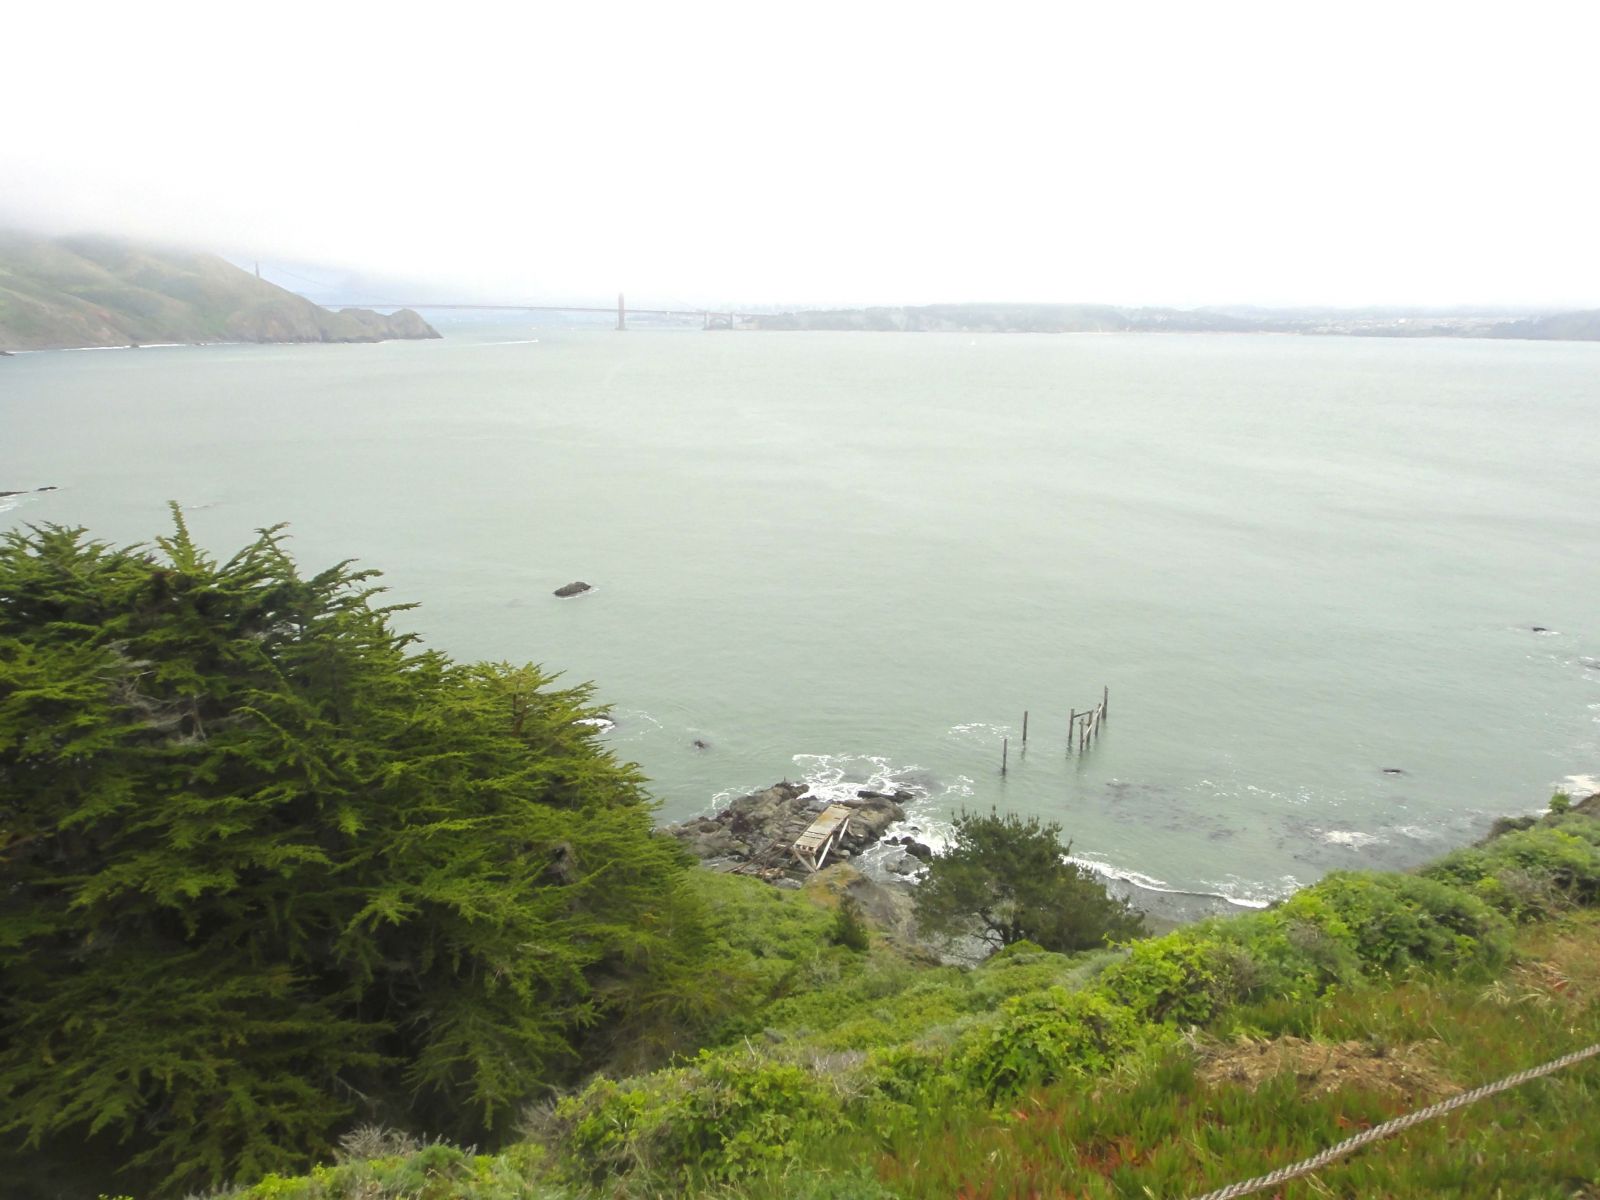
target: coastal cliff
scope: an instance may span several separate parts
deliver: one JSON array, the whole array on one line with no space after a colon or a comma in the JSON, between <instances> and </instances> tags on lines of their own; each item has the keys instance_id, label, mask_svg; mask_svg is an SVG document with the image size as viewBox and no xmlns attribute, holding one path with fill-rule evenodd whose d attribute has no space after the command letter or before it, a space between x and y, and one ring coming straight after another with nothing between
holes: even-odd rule
<instances>
[{"instance_id":1,"label":"coastal cliff","mask_svg":"<svg viewBox=\"0 0 1600 1200\"><path fill-rule=\"evenodd\" d=\"M441 336L416 313L406 309L389 316L361 308L332 312L234 266L214 255L96 237L49 238L15 231L0 231L0 350L222 342L370 342L393 339L427 339Z\"/></svg>"}]
</instances>

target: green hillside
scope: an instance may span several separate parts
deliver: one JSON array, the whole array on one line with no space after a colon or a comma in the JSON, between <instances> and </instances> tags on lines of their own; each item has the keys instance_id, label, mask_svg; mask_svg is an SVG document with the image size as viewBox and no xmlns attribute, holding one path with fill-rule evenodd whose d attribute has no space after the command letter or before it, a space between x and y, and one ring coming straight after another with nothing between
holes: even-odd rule
<instances>
[{"instance_id":1,"label":"green hillside","mask_svg":"<svg viewBox=\"0 0 1600 1200\"><path fill-rule=\"evenodd\" d=\"M1267 912L1211 921L1127 946L1065 957L1020 943L970 971L915 962L878 937L864 954L829 943L827 880L797 896L731 877L714 880L731 974L766 970L770 983L702 1051L665 1070L593 1081L582 1092L529 1108L522 1139L490 1155L371 1126L351 1131L336 1158L299 1177L272 1176L230 1194L232 1200L583 1200L677 1196L882 1200L1191 1197L1295 1163L1376 1125L1600 1042L1600 796L1569 810L1561 796L1540 822L1505 821L1506 833L1412 874L1339 873ZM1260 1193L1288 1200L1317 1196L1600 1198L1600 1141L1593 1128L1600 1060L1591 1059L1381 1141L1311 1175Z\"/></svg>"},{"instance_id":2,"label":"green hillside","mask_svg":"<svg viewBox=\"0 0 1600 1200\"><path fill-rule=\"evenodd\" d=\"M431 338L440 336L415 313L406 309L389 317L365 310L329 311L212 255L97 237L49 238L16 231L0 231L0 351L140 344L224 342L366 342L398 338Z\"/></svg>"}]
</instances>

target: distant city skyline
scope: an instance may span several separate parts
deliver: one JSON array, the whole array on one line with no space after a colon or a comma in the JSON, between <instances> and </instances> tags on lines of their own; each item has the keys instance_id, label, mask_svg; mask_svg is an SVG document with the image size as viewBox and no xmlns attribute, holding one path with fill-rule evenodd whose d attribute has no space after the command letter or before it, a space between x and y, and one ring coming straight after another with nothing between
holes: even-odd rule
<instances>
[{"instance_id":1,"label":"distant city skyline","mask_svg":"<svg viewBox=\"0 0 1600 1200\"><path fill-rule=\"evenodd\" d=\"M982 301L1265 306L1600 307L1600 241L1591 231L1600 168L1591 152L1590 54L1600 15L1582 3L1531 3L1512 11L1440 4L1077 6L1025 3L985 12L938 4L809 5L801 12L741 5L453 6L446 10L285 2L262 15L181 1L150 10L32 6L7 21L14 54L0 85L11 119L0 153L0 223L173 239L245 261L261 258L509 301L613 299L618 289L655 303L817 306Z\"/></svg>"}]
</instances>

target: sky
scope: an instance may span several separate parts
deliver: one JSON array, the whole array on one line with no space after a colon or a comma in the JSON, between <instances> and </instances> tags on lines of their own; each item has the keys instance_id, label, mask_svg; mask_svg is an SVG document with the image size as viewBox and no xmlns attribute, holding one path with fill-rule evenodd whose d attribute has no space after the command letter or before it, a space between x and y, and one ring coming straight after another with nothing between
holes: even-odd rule
<instances>
[{"instance_id":1,"label":"sky","mask_svg":"<svg viewBox=\"0 0 1600 1200\"><path fill-rule=\"evenodd\" d=\"M886 304L994 300L1138 304L1513 305L1600 308L1600 155L1596 151L1598 4L1289 2L807 3L361 3L30 3L7 9L0 100L0 223L158 237L248 258L320 264L429 287L438 299L601 301L624 289L631 304Z\"/></svg>"}]
</instances>

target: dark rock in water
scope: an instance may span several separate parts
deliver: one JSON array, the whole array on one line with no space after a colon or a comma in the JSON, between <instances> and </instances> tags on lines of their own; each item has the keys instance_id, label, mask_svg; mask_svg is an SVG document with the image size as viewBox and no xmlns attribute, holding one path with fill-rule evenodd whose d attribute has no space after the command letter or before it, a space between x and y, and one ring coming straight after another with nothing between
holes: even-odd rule
<instances>
[{"instance_id":1,"label":"dark rock in water","mask_svg":"<svg viewBox=\"0 0 1600 1200\"><path fill-rule=\"evenodd\" d=\"M39 492L47 492L57 490L59 490L56 485L47 485L34 489Z\"/></svg>"},{"instance_id":2,"label":"dark rock in water","mask_svg":"<svg viewBox=\"0 0 1600 1200\"><path fill-rule=\"evenodd\" d=\"M907 836L903 841L906 854L922 861L930 861L934 855L932 848Z\"/></svg>"},{"instance_id":3,"label":"dark rock in water","mask_svg":"<svg viewBox=\"0 0 1600 1200\"><path fill-rule=\"evenodd\" d=\"M1551 631L1546 627L1537 625L1531 626L1531 631L1535 633L1545 633Z\"/></svg>"},{"instance_id":4,"label":"dark rock in water","mask_svg":"<svg viewBox=\"0 0 1600 1200\"><path fill-rule=\"evenodd\" d=\"M710 744L702 739L696 738L691 743L692 748L700 751L704 751L710 749Z\"/></svg>"},{"instance_id":5,"label":"dark rock in water","mask_svg":"<svg viewBox=\"0 0 1600 1200\"><path fill-rule=\"evenodd\" d=\"M1390 767L1381 769L1383 774L1397 776L1406 774L1404 770L1399 768Z\"/></svg>"},{"instance_id":6,"label":"dark rock in water","mask_svg":"<svg viewBox=\"0 0 1600 1200\"><path fill-rule=\"evenodd\" d=\"M7 357L12 356L11 352L4 350L0 350L0 357Z\"/></svg>"},{"instance_id":7,"label":"dark rock in water","mask_svg":"<svg viewBox=\"0 0 1600 1200\"><path fill-rule=\"evenodd\" d=\"M888 869L893 873L904 876L914 875L922 867L918 859L908 854L903 854L891 864Z\"/></svg>"},{"instance_id":8,"label":"dark rock in water","mask_svg":"<svg viewBox=\"0 0 1600 1200\"><path fill-rule=\"evenodd\" d=\"M16 490L0 490L0 498L22 494L23 492Z\"/></svg>"},{"instance_id":9,"label":"dark rock in water","mask_svg":"<svg viewBox=\"0 0 1600 1200\"><path fill-rule=\"evenodd\" d=\"M592 590L591 585L581 581L574 581L555 590L553 595L564 598L574 596Z\"/></svg>"}]
</instances>

